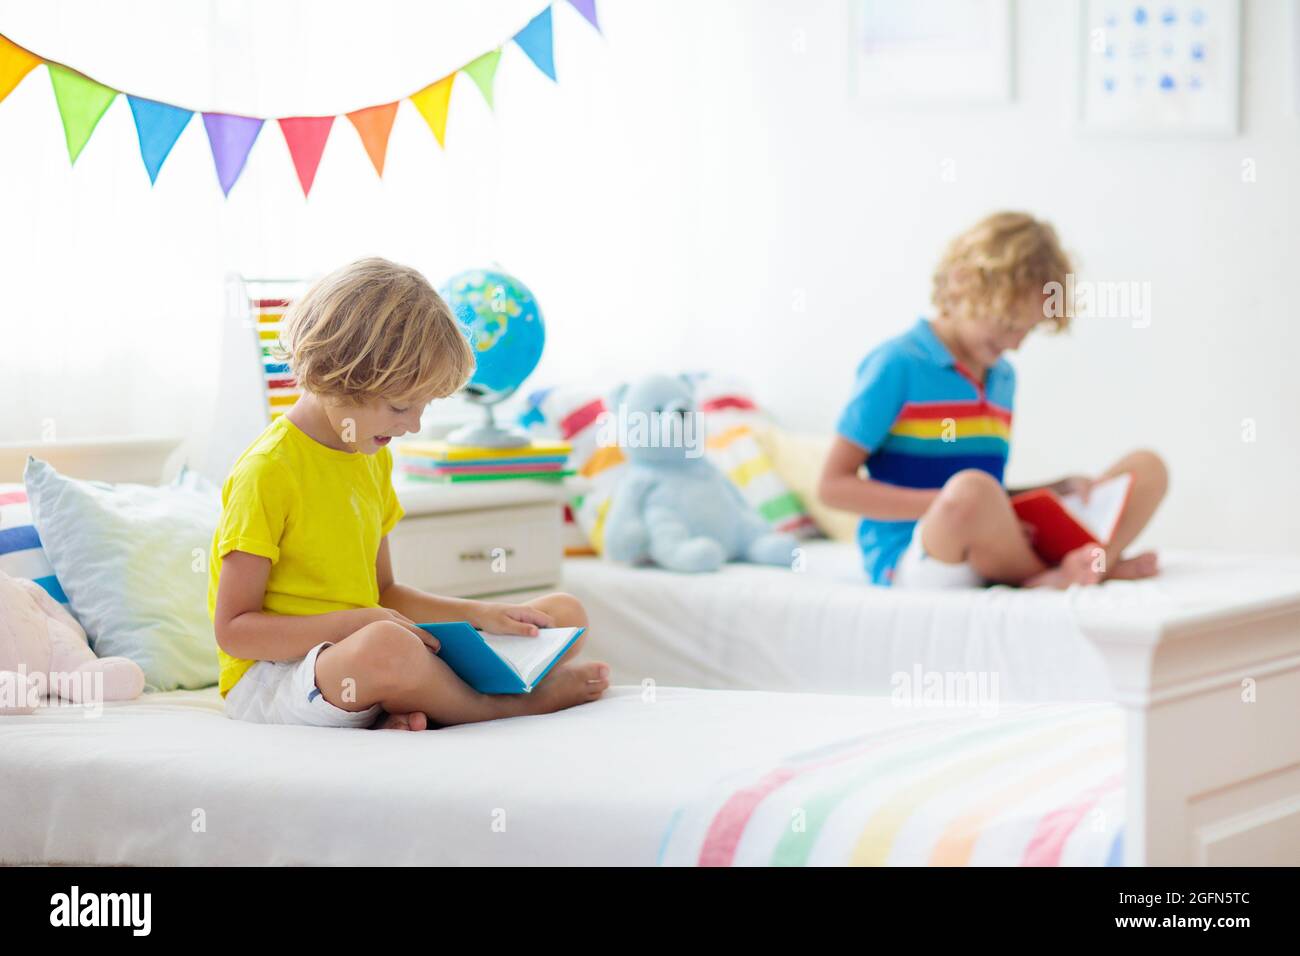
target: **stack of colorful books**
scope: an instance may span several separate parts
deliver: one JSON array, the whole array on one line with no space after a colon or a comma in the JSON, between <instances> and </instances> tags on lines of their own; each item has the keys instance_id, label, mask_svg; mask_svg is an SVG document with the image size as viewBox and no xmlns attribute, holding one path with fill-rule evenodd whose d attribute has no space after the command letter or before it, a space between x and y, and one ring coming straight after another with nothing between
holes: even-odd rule
<instances>
[{"instance_id":1,"label":"stack of colorful books","mask_svg":"<svg viewBox=\"0 0 1300 956\"><path fill-rule=\"evenodd\" d=\"M563 442L543 442L515 448L487 448L452 445L442 441L412 441L394 445L396 467L404 479L419 481L460 482L521 479L560 480L575 473L566 466L572 446Z\"/></svg>"}]
</instances>

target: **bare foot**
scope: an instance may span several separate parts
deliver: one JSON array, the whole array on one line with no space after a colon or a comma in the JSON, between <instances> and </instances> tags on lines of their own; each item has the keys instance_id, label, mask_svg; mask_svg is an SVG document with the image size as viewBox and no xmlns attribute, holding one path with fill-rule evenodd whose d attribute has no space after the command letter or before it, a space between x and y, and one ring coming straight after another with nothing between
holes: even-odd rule
<instances>
[{"instance_id":1,"label":"bare foot","mask_svg":"<svg viewBox=\"0 0 1300 956\"><path fill-rule=\"evenodd\" d=\"M610 669L607 664L596 662L585 662L559 665L531 692L528 712L534 714L550 713L598 699L609 684Z\"/></svg>"},{"instance_id":2,"label":"bare foot","mask_svg":"<svg viewBox=\"0 0 1300 956\"><path fill-rule=\"evenodd\" d=\"M428 727L427 715L419 711L403 714L383 714L376 723L373 729L394 730L423 731Z\"/></svg>"},{"instance_id":3,"label":"bare foot","mask_svg":"<svg viewBox=\"0 0 1300 956\"><path fill-rule=\"evenodd\" d=\"M1110 579L1135 580L1155 576L1159 570L1156 552L1148 551L1129 558L1121 559L1107 576Z\"/></svg>"},{"instance_id":4,"label":"bare foot","mask_svg":"<svg viewBox=\"0 0 1300 956\"><path fill-rule=\"evenodd\" d=\"M1026 580L1022 586L1027 587L1049 587L1063 590L1073 585L1085 586L1099 584L1103 576L1094 566L1098 545L1088 544L1068 553L1058 567L1049 569Z\"/></svg>"}]
</instances>

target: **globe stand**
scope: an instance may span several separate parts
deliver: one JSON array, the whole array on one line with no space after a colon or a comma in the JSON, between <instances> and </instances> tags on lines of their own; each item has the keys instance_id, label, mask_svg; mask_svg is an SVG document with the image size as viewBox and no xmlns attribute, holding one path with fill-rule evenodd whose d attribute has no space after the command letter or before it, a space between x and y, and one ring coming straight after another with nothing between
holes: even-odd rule
<instances>
[{"instance_id":1,"label":"globe stand","mask_svg":"<svg viewBox=\"0 0 1300 956\"><path fill-rule=\"evenodd\" d=\"M526 447L532 443L528 435L517 429L499 426L495 423L491 404L482 404L485 416L484 422L477 424L468 424L454 430L446 436L446 442L452 445L498 449Z\"/></svg>"}]
</instances>

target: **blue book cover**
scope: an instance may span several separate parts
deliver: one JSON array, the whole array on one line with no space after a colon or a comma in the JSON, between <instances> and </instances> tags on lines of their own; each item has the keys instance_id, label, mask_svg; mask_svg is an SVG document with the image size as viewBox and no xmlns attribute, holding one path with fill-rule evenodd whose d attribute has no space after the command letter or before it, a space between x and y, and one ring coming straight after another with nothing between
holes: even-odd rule
<instances>
[{"instance_id":1,"label":"blue book cover","mask_svg":"<svg viewBox=\"0 0 1300 956\"><path fill-rule=\"evenodd\" d=\"M438 654L462 680L481 693L496 694L517 694L530 692L546 675L586 628L542 628L537 636L482 633L466 622L422 623L417 625L438 639L440 646Z\"/></svg>"}]
</instances>

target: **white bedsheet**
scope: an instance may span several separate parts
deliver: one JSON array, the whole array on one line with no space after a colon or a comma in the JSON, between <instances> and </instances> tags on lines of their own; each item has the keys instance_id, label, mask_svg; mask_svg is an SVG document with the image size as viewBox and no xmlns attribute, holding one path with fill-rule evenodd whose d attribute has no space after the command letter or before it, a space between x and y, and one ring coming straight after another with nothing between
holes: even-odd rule
<instances>
[{"instance_id":1,"label":"white bedsheet","mask_svg":"<svg viewBox=\"0 0 1300 956\"><path fill-rule=\"evenodd\" d=\"M106 706L97 719L74 707L45 708L30 716L0 717L0 862L127 864L655 864L676 813L709 798L721 781L778 763L792 755L859 736L955 716L952 709L907 709L879 699L656 688L651 696L638 688L615 688L601 701L558 714L417 733L240 724L223 716L216 690L149 695L134 702ZM1008 707L997 720L1020 720L1027 711Z\"/></svg>"},{"instance_id":2,"label":"white bedsheet","mask_svg":"<svg viewBox=\"0 0 1300 956\"><path fill-rule=\"evenodd\" d=\"M583 600L592 620L585 654L611 663L615 681L698 687L886 695L894 689L896 675L906 674L912 682L933 672L982 675L1004 700L1084 700L1109 698L1109 682L1101 660L1075 623L1081 610L1170 610L1222 606L1248 597L1300 591L1300 560L1174 552L1162 555L1163 574L1141 582L1114 581L1064 592L998 588L958 591L900 591L868 585L855 546L818 540L804 545L803 571L735 564L713 575L685 575L649 568L632 568L593 558L566 559L562 586Z\"/></svg>"}]
</instances>

